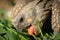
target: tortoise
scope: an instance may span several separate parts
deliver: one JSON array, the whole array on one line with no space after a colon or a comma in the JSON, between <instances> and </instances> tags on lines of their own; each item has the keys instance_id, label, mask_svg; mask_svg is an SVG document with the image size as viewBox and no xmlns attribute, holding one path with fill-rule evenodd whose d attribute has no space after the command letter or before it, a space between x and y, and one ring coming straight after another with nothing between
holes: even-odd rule
<instances>
[{"instance_id":1,"label":"tortoise","mask_svg":"<svg viewBox=\"0 0 60 40\"><path fill-rule=\"evenodd\" d=\"M50 0L30 0L32 1L25 0L23 1L19 0L15 6L12 10L11 16L12 22L12 23L17 30L22 31L23 29L29 27L27 26L32 26L33 25L38 26L36 25L39 20L41 24L40 24L42 28L44 22L45 22L48 17L50 13L48 12L51 12L52 8L52 1ZM36 30L34 31L38 32L37 27L35 27Z\"/></svg>"}]
</instances>

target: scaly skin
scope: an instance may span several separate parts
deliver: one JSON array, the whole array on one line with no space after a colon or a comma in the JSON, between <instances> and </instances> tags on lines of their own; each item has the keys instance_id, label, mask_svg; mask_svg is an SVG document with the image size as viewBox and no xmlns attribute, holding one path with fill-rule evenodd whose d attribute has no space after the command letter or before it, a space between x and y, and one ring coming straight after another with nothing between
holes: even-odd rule
<instances>
[{"instance_id":1,"label":"scaly skin","mask_svg":"<svg viewBox=\"0 0 60 40\"><path fill-rule=\"evenodd\" d=\"M58 0L54 0L52 7L52 29L54 30L54 34L53 39L55 37L57 33L60 29L60 1Z\"/></svg>"},{"instance_id":2,"label":"scaly skin","mask_svg":"<svg viewBox=\"0 0 60 40\"><path fill-rule=\"evenodd\" d=\"M13 11L12 11L12 17L11 18L12 18L12 23L15 26L16 29L20 30L20 31L22 31L22 29L26 28L28 26L31 24L31 25L36 25L39 20L41 22L44 23L45 21L48 18L49 15L49 13L51 9L51 0L48 1L47 0L35 0L29 3L26 6L24 6L26 4L22 2L22 4L21 3L19 4L17 3L17 5L13 8ZM42 26L42 24L41 25ZM23 5L22 4L23 4ZM37 27L36 28L37 28Z\"/></svg>"},{"instance_id":3,"label":"scaly skin","mask_svg":"<svg viewBox=\"0 0 60 40\"><path fill-rule=\"evenodd\" d=\"M26 5L30 2L34 0L27 1L29 0L18 0L15 6L12 10L11 17L13 19L17 16L19 11Z\"/></svg>"}]
</instances>

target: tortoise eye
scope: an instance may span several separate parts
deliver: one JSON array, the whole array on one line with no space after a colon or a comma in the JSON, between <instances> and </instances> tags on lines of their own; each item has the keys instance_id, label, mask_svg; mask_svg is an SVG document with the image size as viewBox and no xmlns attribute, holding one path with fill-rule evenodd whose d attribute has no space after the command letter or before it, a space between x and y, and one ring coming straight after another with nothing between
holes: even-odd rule
<instances>
[{"instance_id":1,"label":"tortoise eye","mask_svg":"<svg viewBox=\"0 0 60 40\"><path fill-rule=\"evenodd\" d=\"M21 17L20 19L20 23L22 23L24 21L24 17Z\"/></svg>"}]
</instances>

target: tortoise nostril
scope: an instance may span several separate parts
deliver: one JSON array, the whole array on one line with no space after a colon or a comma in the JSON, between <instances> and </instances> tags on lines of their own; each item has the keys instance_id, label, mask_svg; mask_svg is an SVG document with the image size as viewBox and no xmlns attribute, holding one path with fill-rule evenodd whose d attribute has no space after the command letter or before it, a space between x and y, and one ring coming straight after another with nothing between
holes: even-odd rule
<instances>
[{"instance_id":1,"label":"tortoise nostril","mask_svg":"<svg viewBox=\"0 0 60 40\"><path fill-rule=\"evenodd\" d=\"M20 23L22 23L24 21L24 17L21 17L20 19Z\"/></svg>"}]
</instances>

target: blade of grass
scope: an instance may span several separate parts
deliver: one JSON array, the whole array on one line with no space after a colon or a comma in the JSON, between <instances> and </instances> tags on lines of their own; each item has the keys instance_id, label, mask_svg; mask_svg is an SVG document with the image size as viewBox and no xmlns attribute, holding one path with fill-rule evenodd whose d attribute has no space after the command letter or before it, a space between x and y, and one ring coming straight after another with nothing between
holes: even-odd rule
<instances>
[{"instance_id":1,"label":"blade of grass","mask_svg":"<svg viewBox=\"0 0 60 40\"><path fill-rule=\"evenodd\" d=\"M41 36L43 39L43 34L40 26L40 22L38 22L38 24L37 29L38 27L40 34L41 32Z\"/></svg>"},{"instance_id":2,"label":"blade of grass","mask_svg":"<svg viewBox=\"0 0 60 40\"><path fill-rule=\"evenodd\" d=\"M47 37L52 38L50 35L49 36L47 32L46 35Z\"/></svg>"},{"instance_id":3,"label":"blade of grass","mask_svg":"<svg viewBox=\"0 0 60 40\"><path fill-rule=\"evenodd\" d=\"M6 29L10 31L11 32L12 32L17 35L18 33L17 32L13 30L8 28L7 26ZM21 38L24 38L25 40L27 39L23 36L19 34L18 36Z\"/></svg>"},{"instance_id":4,"label":"blade of grass","mask_svg":"<svg viewBox=\"0 0 60 40\"><path fill-rule=\"evenodd\" d=\"M35 40L37 40L37 37L35 35L31 35L33 36Z\"/></svg>"}]
</instances>

